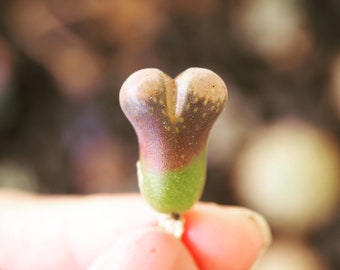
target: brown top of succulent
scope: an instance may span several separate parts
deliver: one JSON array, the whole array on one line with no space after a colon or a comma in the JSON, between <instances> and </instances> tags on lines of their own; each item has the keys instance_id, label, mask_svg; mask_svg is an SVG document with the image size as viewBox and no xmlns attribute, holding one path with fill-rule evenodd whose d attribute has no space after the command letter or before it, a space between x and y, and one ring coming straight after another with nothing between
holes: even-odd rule
<instances>
[{"instance_id":1,"label":"brown top of succulent","mask_svg":"<svg viewBox=\"0 0 340 270\"><path fill-rule=\"evenodd\" d=\"M171 78L158 69L145 69L135 72L126 80L121 89L120 98L122 109L134 127L138 137L140 150L140 157L146 165L159 172L183 167L188 163L205 148L208 134L212 125L224 106L227 96L227 89L222 79L210 70L199 68L189 68L174 79Z\"/></svg>"}]
</instances>

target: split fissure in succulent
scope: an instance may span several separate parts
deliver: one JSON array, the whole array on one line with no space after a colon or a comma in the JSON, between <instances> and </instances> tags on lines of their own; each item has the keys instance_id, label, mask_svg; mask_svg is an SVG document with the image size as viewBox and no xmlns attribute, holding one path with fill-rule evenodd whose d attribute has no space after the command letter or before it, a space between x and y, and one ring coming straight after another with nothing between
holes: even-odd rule
<instances>
[{"instance_id":1,"label":"split fissure in succulent","mask_svg":"<svg viewBox=\"0 0 340 270\"><path fill-rule=\"evenodd\" d=\"M137 134L139 145L138 177L140 190L148 202L159 212L177 216L191 208L194 203L200 198L204 187L206 170L206 145L209 132L214 122L221 111L227 98L227 89L222 79L210 70L199 68L189 68L174 79L171 78L158 69L143 69L132 74L123 84L120 94L120 101L122 109L133 126Z\"/></svg>"}]
</instances>

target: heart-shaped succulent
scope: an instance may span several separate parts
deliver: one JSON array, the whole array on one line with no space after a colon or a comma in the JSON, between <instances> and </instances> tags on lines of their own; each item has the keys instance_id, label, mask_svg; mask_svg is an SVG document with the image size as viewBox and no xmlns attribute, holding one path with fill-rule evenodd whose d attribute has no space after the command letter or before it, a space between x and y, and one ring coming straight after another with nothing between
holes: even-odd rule
<instances>
[{"instance_id":1,"label":"heart-shaped succulent","mask_svg":"<svg viewBox=\"0 0 340 270\"><path fill-rule=\"evenodd\" d=\"M224 106L227 96L227 89L222 79L212 71L201 68L189 68L174 79L157 69L143 69L132 74L124 83L120 92L120 102L122 109L133 126L138 136L140 154L140 158L137 164L139 185L141 192L151 206L159 212L169 214L180 214L190 209L202 194L206 175L206 145L209 132L214 122Z\"/></svg>"}]
</instances>

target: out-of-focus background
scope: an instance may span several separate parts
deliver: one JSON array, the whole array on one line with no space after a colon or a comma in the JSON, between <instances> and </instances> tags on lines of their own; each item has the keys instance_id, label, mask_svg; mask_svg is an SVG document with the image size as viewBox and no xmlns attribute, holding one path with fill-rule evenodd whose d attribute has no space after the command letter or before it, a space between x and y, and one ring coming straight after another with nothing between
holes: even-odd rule
<instances>
[{"instance_id":1,"label":"out-of-focus background","mask_svg":"<svg viewBox=\"0 0 340 270\"><path fill-rule=\"evenodd\" d=\"M295 270L340 269L340 160L339 155L340 131L340 2L336 0L249 0L233 1L211 0L166 1L158 0L83 0L14 0L0 2L0 188L9 187L43 193L71 193L124 192L137 191L135 164L138 157L138 146L134 131L120 109L118 99L120 86L131 73L141 68L156 67L173 76L192 66L208 68L219 74L228 85L229 97L227 106L211 132L209 143L207 184L202 200L247 206L262 213L270 222L274 235L274 244L255 269L291 269Z\"/></svg>"}]
</instances>

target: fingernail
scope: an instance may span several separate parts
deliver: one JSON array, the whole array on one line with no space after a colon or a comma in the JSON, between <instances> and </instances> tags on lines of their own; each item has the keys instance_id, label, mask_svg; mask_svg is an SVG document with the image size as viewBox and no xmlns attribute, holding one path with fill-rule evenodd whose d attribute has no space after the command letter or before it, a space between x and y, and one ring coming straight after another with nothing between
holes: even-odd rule
<instances>
[{"instance_id":1,"label":"fingernail","mask_svg":"<svg viewBox=\"0 0 340 270\"><path fill-rule=\"evenodd\" d=\"M272 241L272 236L270 228L268 223L264 217L258 213L253 211L246 208L238 207L231 209L231 213L236 214L234 215L242 216L248 219L254 223L255 223L258 228L260 233L261 233L263 241L263 245L261 249L258 253L258 255L252 266L249 270L255 270L258 264L265 252L266 252Z\"/></svg>"},{"instance_id":2,"label":"fingernail","mask_svg":"<svg viewBox=\"0 0 340 270\"><path fill-rule=\"evenodd\" d=\"M186 219L187 228L183 237L183 240L189 248L198 265L203 268L212 269L250 269L251 266L261 253L267 248L271 241L271 234L268 224L262 216L250 210L240 207L223 206L212 203L201 203L192 211L187 214Z\"/></svg>"},{"instance_id":3,"label":"fingernail","mask_svg":"<svg viewBox=\"0 0 340 270\"><path fill-rule=\"evenodd\" d=\"M234 214L246 218L255 224L259 230L262 236L263 242L263 251L266 250L271 243L272 241L272 236L270 228L268 223L264 217L258 213L246 208L240 207L235 207L228 209L228 214Z\"/></svg>"}]
</instances>

